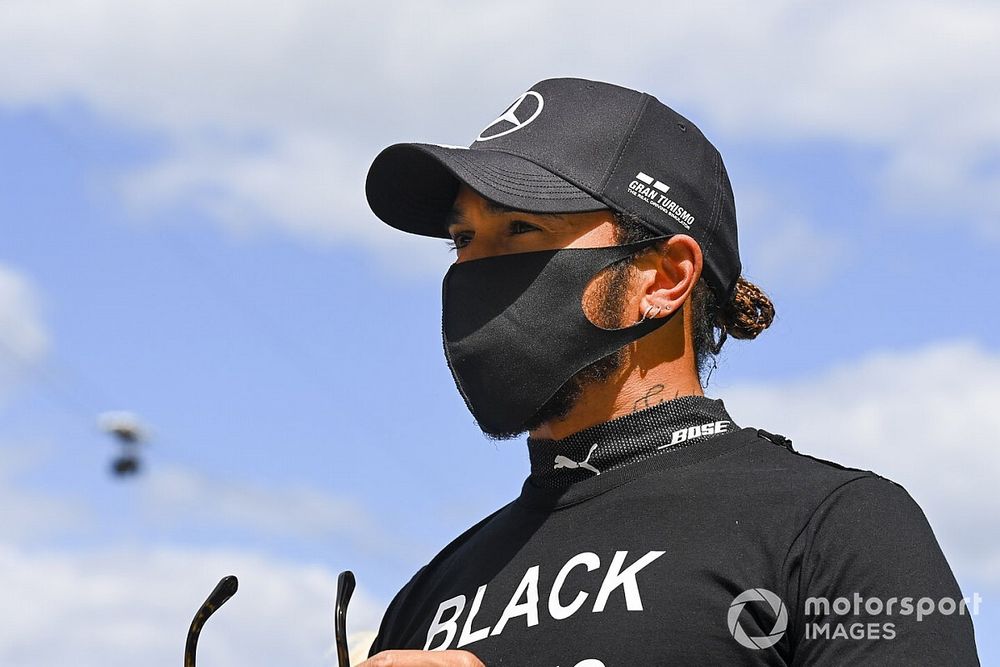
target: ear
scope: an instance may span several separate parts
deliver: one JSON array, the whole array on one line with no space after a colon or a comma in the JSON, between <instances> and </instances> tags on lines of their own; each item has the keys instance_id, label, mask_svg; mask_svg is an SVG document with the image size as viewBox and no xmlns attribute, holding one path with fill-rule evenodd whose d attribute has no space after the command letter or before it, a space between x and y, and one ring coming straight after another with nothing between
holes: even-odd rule
<instances>
[{"instance_id":1,"label":"ear","mask_svg":"<svg viewBox=\"0 0 1000 667\"><path fill-rule=\"evenodd\" d=\"M635 319L665 317L679 309L689 297L701 275L703 266L703 257L701 248L691 236L679 234L666 239L651 250L636 257L634 264L639 273L637 289L639 297Z\"/></svg>"}]
</instances>

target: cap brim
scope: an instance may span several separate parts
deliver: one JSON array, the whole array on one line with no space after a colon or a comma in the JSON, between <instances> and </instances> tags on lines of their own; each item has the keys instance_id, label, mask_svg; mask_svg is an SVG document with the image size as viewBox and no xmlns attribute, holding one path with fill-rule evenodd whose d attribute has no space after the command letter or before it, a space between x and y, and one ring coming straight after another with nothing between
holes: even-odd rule
<instances>
[{"instance_id":1,"label":"cap brim","mask_svg":"<svg viewBox=\"0 0 1000 667\"><path fill-rule=\"evenodd\" d=\"M516 210L540 213L568 213L601 210L607 206L570 182L526 159L501 151L409 143L390 146L378 155L369 170L366 185L366 195L372 211L384 222L401 230L427 236L447 238L446 220L462 182L485 198Z\"/></svg>"}]
</instances>

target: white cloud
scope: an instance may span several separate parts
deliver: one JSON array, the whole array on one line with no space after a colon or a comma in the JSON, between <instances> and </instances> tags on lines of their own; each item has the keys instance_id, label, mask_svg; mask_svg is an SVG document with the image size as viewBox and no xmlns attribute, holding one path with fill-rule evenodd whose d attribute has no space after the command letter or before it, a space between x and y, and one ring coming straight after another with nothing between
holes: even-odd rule
<instances>
[{"instance_id":1,"label":"white cloud","mask_svg":"<svg viewBox=\"0 0 1000 667\"><path fill-rule=\"evenodd\" d=\"M17 482L23 474L39 466L51 449L38 442L28 446L0 442L0 607L0 665L167 665L180 663L186 630L196 609L223 575L234 574L240 579L240 592L207 624L199 650L201 664L247 667L254 665L334 665L332 616L337 574L326 565L301 563L234 548L187 548L142 544L96 548L56 549L51 541L93 533L97 516L88 504L28 490ZM140 489L147 527L178 521L186 528L221 527L228 531L247 528L258 537L304 536L314 540L332 537L342 546L347 539L356 547L387 551L401 542L381 536L365 512L355 504L306 488L276 488L217 481L177 468L152 472ZM349 636L357 662L367 653L384 607L361 587L353 596L349 614Z\"/></svg>"},{"instance_id":2,"label":"white cloud","mask_svg":"<svg viewBox=\"0 0 1000 667\"><path fill-rule=\"evenodd\" d=\"M387 536L378 528L379 524L359 503L304 486L280 487L228 480L213 479L186 469L162 467L149 475L141 489L146 509L159 521L177 521L185 525L224 526L230 529L250 529L253 533L284 537L305 537L311 540L319 540L330 537L349 540L356 546L386 554L402 548L399 536Z\"/></svg>"},{"instance_id":3,"label":"white cloud","mask_svg":"<svg viewBox=\"0 0 1000 667\"><path fill-rule=\"evenodd\" d=\"M36 468L53 450L47 443L35 442L29 445L0 440L0 540L16 540L23 543L39 540L50 536L71 534L87 524L91 518L90 514L85 508L26 489L18 483L18 478L25 472Z\"/></svg>"},{"instance_id":4,"label":"white cloud","mask_svg":"<svg viewBox=\"0 0 1000 667\"><path fill-rule=\"evenodd\" d=\"M221 667L269 667L273 665L335 665L332 622L337 575L322 565L305 565L232 550L185 550L173 548L123 548L74 553L24 549L0 543L0 663L25 667L60 665L149 666L181 664L186 632L196 610L223 575L234 574L241 580L238 593L206 623L198 648L199 664ZM380 617L380 606L360 588L353 596L348 615L348 636L354 641L368 640ZM360 659L362 647L351 653Z\"/></svg>"},{"instance_id":5,"label":"white cloud","mask_svg":"<svg viewBox=\"0 0 1000 667\"><path fill-rule=\"evenodd\" d=\"M376 220L363 200L365 159L344 154L340 146L328 134L309 136L286 136L281 144L266 152L246 153L225 148L188 145L161 161L123 176L118 187L134 215L140 218L174 208L179 202L208 214L235 235L244 236L263 233L279 224L283 230L302 238L325 243L346 242L378 248L381 261L412 270L443 272L451 260L442 241L406 236Z\"/></svg>"},{"instance_id":6,"label":"white cloud","mask_svg":"<svg viewBox=\"0 0 1000 667\"><path fill-rule=\"evenodd\" d=\"M834 5L772 0L750 3L632 3L628 11L612 13L605 4L575 2L482 4L447 1L414 4L396 1L375 8L302 0L274 3L96 0L10 0L0 5L0 105L52 107L76 99L106 118L167 137L167 156L124 179L125 192L135 206L155 208L173 200L199 207L232 226L271 224L313 240L358 242L381 248L387 237L365 208L361 187L367 165L380 147L404 138L463 143L530 82L551 75L582 74L649 90L711 128L724 141L796 142L810 139L846 142L881 154L880 180L890 201L912 211L948 215L993 237L1000 208L1000 68L1000 5L980 0L941 3L930 0L848 1Z\"/></svg>"},{"instance_id":7,"label":"white cloud","mask_svg":"<svg viewBox=\"0 0 1000 667\"><path fill-rule=\"evenodd\" d=\"M797 450L849 466L872 470L902 484L923 508L959 579L1000 584L1000 535L996 525L1000 504L996 488L1000 478L1000 410L1000 357L976 345L958 342L902 352L885 352L811 378L770 384L751 384L729 387L723 393L737 423L761 427L790 436Z\"/></svg>"},{"instance_id":8,"label":"white cloud","mask_svg":"<svg viewBox=\"0 0 1000 667\"><path fill-rule=\"evenodd\" d=\"M0 263L0 399L29 371L44 358L50 344L50 338L42 319L40 298L36 290L25 275L10 267Z\"/></svg>"},{"instance_id":9,"label":"white cloud","mask_svg":"<svg viewBox=\"0 0 1000 667\"><path fill-rule=\"evenodd\" d=\"M740 254L744 258L743 275L767 289L777 285L784 285L793 290L809 289L821 284L834 275L835 271L843 268L847 257L845 239L825 230L800 214L790 212L786 206L780 205L762 191L738 192L740 227Z\"/></svg>"}]
</instances>

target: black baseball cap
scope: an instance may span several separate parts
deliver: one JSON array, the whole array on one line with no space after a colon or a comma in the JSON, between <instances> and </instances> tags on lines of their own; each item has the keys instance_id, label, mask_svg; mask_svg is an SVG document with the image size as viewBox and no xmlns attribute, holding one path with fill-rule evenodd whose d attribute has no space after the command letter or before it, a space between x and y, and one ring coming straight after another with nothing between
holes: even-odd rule
<instances>
[{"instance_id":1,"label":"black baseball cap","mask_svg":"<svg viewBox=\"0 0 1000 667\"><path fill-rule=\"evenodd\" d=\"M700 245L704 258L703 276L723 304L730 298L741 271L733 191L720 154L694 124L648 94L602 82L572 78L544 79L516 98L501 115L487 125L469 147L422 143L394 144L381 152L370 167L365 190L371 210L384 222L403 231L434 237L448 238L445 222L461 182L489 200L526 212L565 213L593 211L608 208L633 215L657 234L690 234Z\"/></svg>"}]
</instances>

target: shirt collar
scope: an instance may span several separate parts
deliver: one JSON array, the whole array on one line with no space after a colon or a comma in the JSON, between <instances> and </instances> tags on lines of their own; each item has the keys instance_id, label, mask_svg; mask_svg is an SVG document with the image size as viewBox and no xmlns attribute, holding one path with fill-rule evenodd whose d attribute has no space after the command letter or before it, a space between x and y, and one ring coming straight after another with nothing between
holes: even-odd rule
<instances>
[{"instance_id":1,"label":"shirt collar","mask_svg":"<svg viewBox=\"0 0 1000 667\"><path fill-rule=\"evenodd\" d=\"M653 405L593 426L558 440L527 438L531 467L530 482L540 488L558 489L624 466L737 429L721 400L692 395L679 397Z\"/></svg>"}]
</instances>

